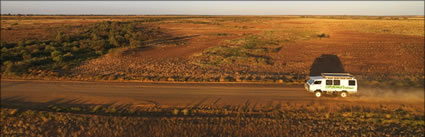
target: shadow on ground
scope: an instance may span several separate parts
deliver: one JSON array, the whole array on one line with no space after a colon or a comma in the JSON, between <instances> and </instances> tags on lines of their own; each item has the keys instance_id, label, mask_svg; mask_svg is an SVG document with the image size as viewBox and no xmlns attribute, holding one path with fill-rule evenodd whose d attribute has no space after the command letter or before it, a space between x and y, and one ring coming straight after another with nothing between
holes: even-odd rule
<instances>
[{"instance_id":1,"label":"shadow on ground","mask_svg":"<svg viewBox=\"0 0 425 137\"><path fill-rule=\"evenodd\" d=\"M311 66L310 71L310 76L320 76L322 72L323 73L344 73L345 71L342 63L337 55L329 54L322 54L321 56L316 58Z\"/></svg>"}]
</instances>

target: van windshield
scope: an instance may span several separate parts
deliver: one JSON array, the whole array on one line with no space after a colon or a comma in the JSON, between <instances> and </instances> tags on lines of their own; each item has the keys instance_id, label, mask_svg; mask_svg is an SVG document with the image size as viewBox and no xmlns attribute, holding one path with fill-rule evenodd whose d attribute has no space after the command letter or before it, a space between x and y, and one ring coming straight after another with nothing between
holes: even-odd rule
<instances>
[{"instance_id":1,"label":"van windshield","mask_svg":"<svg viewBox=\"0 0 425 137\"><path fill-rule=\"evenodd\" d=\"M311 85L312 84L314 80L313 79L309 79L311 80L308 80L308 83Z\"/></svg>"}]
</instances>

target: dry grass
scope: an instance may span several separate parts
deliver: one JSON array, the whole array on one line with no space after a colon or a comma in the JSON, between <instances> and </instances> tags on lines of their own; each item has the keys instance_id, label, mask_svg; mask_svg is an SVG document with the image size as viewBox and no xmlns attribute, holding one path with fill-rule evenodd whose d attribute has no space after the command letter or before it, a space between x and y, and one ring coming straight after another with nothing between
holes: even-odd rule
<instances>
[{"instance_id":1,"label":"dry grass","mask_svg":"<svg viewBox=\"0 0 425 137\"><path fill-rule=\"evenodd\" d=\"M424 111L411 106L401 105L373 105L369 106L349 105L337 105L325 106L313 103L305 105L288 104L258 108L251 108L244 106L235 106L219 107L212 105L185 107L163 108L155 106L122 107L116 106L63 106L51 105L47 107L40 107L36 109L6 108L1 108L2 135L11 136L94 136L295 136L344 136L348 135L361 136L390 136L394 135L409 136L421 135L424 131Z\"/></svg>"},{"instance_id":2,"label":"dry grass","mask_svg":"<svg viewBox=\"0 0 425 137\"><path fill-rule=\"evenodd\" d=\"M341 61L345 71L355 74L363 84L378 85L390 85L423 87L424 20L412 19L421 17L402 17L398 18L386 17L311 16L307 17L291 16L270 16L266 17L256 16L229 17L223 16L206 17L200 16L121 16L72 17L60 16L54 17L4 17L2 28L2 41L11 41L30 38L26 33L37 39L53 39L48 30L63 29L65 33L73 28L84 28L85 24L107 20L117 21L142 20L138 23L163 28L170 36L164 39L165 42L152 44L149 48L136 50L130 48L131 52L123 51L111 53L113 57L106 56L89 61L82 65L75 68L64 78L81 80L88 79L111 80L116 79L127 80L168 81L236 81L301 82L308 77L313 61L324 54L336 55ZM260 37L260 42L250 42L257 43L257 48L247 46L246 42L250 36ZM23 76L42 80L45 76ZM277 52L270 52L266 49L280 48ZM57 24L61 23L66 23L66 27ZM317 37L322 34L329 37ZM10 31L3 27L11 27ZM39 21L41 25L34 24ZM25 35L19 35L25 31Z\"/></svg>"}]
</instances>

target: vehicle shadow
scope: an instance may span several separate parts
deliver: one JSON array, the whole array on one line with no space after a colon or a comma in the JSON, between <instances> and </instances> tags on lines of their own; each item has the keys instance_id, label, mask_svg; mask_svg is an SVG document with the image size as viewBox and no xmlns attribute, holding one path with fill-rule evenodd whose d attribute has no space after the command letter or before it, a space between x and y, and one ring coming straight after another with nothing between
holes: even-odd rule
<instances>
[{"instance_id":1,"label":"vehicle shadow","mask_svg":"<svg viewBox=\"0 0 425 137\"><path fill-rule=\"evenodd\" d=\"M321 56L316 58L311 66L309 75L312 76L320 76L322 72L323 73L343 73L345 72L344 67L342 63L337 55L329 54L322 54Z\"/></svg>"}]
</instances>

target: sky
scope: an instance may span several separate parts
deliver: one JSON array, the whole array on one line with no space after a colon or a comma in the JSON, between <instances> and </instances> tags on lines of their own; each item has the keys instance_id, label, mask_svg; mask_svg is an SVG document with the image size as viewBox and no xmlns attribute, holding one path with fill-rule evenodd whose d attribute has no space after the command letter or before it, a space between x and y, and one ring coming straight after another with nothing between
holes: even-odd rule
<instances>
[{"instance_id":1,"label":"sky","mask_svg":"<svg viewBox=\"0 0 425 137\"><path fill-rule=\"evenodd\" d=\"M385 16L388 15L424 15L424 1L1 1L1 13L4 14L75 14L114 14L118 15L125 14L150 15L212 15L379 15Z\"/></svg>"}]
</instances>

